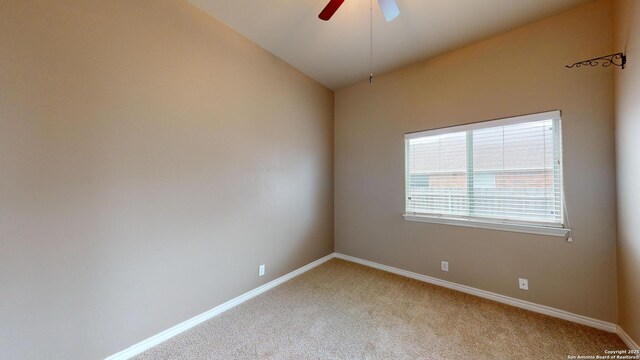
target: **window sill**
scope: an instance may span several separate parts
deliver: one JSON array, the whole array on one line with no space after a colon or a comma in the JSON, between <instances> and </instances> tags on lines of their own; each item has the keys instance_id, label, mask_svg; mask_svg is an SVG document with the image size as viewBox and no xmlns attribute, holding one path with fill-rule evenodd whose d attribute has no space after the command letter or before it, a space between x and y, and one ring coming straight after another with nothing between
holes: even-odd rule
<instances>
[{"instance_id":1,"label":"window sill","mask_svg":"<svg viewBox=\"0 0 640 360\"><path fill-rule=\"evenodd\" d=\"M524 233L543 235L562 237L566 237L570 233L570 229L564 228L560 228L518 224L513 224L463 219L417 215L405 214L403 216L406 221L412 221L450 225L468 227L506 231Z\"/></svg>"}]
</instances>

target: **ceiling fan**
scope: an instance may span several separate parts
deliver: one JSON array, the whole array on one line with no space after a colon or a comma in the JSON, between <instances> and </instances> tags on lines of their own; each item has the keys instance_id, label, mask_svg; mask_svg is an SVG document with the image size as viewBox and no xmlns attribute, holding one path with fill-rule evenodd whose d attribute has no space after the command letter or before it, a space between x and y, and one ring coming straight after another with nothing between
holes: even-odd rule
<instances>
[{"instance_id":1,"label":"ceiling fan","mask_svg":"<svg viewBox=\"0 0 640 360\"><path fill-rule=\"evenodd\" d=\"M400 12L395 0L378 0L379 5L382 11L387 22L390 22L398 16ZM320 20L328 21L334 14L342 4L343 4L344 0L331 0L328 4L322 11L319 15Z\"/></svg>"}]
</instances>

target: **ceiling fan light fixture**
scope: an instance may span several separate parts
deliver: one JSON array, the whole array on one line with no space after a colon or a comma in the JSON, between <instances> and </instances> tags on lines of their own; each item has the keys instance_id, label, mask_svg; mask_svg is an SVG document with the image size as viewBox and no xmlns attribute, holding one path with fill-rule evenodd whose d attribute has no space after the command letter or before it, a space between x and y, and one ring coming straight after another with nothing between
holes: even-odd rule
<instances>
[{"instance_id":1,"label":"ceiling fan light fixture","mask_svg":"<svg viewBox=\"0 0 640 360\"><path fill-rule=\"evenodd\" d=\"M398 6L395 0L378 0L379 5L382 11L387 22L389 22L395 19L400 13L399 7Z\"/></svg>"},{"instance_id":2,"label":"ceiling fan light fixture","mask_svg":"<svg viewBox=\"0 0 640 360\"><path fill-rule=\"evenodd\" d=\"M379 5L382 11L387 22L394 20L400 13L399 8L395 0L378 0ZM344 0L330 0L329 2L318 16L321 20L326 21L330 20L331 18L342 4L344 3Z\"/></svg>"}]
</instances>

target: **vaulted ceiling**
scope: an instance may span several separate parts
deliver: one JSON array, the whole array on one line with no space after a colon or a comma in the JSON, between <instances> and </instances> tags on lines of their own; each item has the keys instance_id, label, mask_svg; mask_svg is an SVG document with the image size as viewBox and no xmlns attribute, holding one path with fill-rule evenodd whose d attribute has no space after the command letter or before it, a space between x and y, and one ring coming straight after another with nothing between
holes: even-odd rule
<instances>
[{"instance_id":1,"label":"vaulted ceiling","mask_svg":"<svg viewBox=\"0 0 640 360\"><path fill-rule=\"evenodd\" d=\"M324 22L317 17L329 0L188 0L192 3L259 45L326 86L335 90L366 80L370 72L380 74L478 41L591 1L587 0L397 0L401 13L393 22L386 22L377 4L377 0L373 0L373 70L370 65L370 0L347 0L329 22Z\"/></svg>"}]
</instances>

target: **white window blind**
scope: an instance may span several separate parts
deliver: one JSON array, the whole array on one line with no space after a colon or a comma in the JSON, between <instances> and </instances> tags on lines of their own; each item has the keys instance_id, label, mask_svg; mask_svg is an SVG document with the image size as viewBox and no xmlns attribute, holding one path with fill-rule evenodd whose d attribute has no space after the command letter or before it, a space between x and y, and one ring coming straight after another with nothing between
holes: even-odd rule
<instances>
[{"instance_id":1,"label":"white window blind","mask_svg":"<svg viewBox=\"0 0 640 360\"><path fill-rule=\"evenodd\" d=\"M429 216L554 227L563 227L562 158L560 111L550 112L409 134L405 135L406 149L406 214Z\"/></svg>"}]
</instances>

